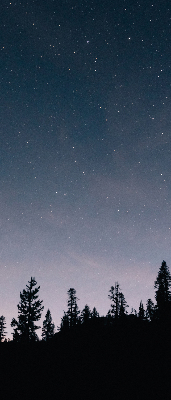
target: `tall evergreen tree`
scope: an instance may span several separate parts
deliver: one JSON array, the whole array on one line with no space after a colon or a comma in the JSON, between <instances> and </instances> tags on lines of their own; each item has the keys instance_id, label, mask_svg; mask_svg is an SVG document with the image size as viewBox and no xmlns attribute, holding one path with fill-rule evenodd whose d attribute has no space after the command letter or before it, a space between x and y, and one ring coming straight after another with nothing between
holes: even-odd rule
<instances>
[{"instance_id":1,"label":"tall evergreen tree","mask_svg":"<svg viewBox=\"0 0 171 400\"><path fill-rule=\"evenodd\" d=\"M31 281L28 281L29 285L26 285L26 289L24 289L22 293L20 291L20 301L18 305L17 304L18 310L18 322L14 317L10 325L14 328L14 332L13 339L26 342L33 341L38 339L36 332L40 327L34 324L41 318L41 313L45 306L41 306L43 301L38 300L38 294L40 286L36 288L37 283L35 279L31 277Z\"/></svg>"},{"instance_id":2,"label":"tall evergreen tree","mask_svg":"<svg viewBox=\"0 0 171 400\"><path fill-rule=\"evenodd\" d=\"M113 286L112 285L109 291L110 294L108 296L111 301L112 301L111 306L111 315L116 319L118 318L119 314L119 285L117 281L115 284L115 287Z\"/></svg>"},{"instance_id":3,"label":"tall evergreen tree","mask_svg":"<svg viewBox=\"0 0 171 400\"><path fill-rule=\"evenodd\" d=\"M68 295L68 309L67 313L69 321L69 327L71 328L77 324L78 320L78 316L79 312L77 304L78 297L77 299L76 295L76 290L74 288L70 288L67 293Z\"/></svg>"},{"instance_id":4,"label":"tall evergreen tree","mask_svg":"<svg viewBox=\"0 0 171 400\"><path fill-rule=\"evenodd\" d=\"M81 317L82 323L83 323L87 324L91 316L91 311L88 305L86 304L83 310L82 309Z\"/></svg>"},{"instance_id":5,"label":"tall evergreen tree","mask_svg":"<svg viewBox=\"0 0 171 400\"><path fill-rule=\"evenodd\" d=\"M142 301L141 299L139 308L139 312L138 316L140 320L144 320L145 314L144 307Z\"/></svg>"},{"instance_id":6,"label":"tall evergreen tree","mask_svg":"<svg viewBox=\"0 0 171 400\"><path fill-rule=\"evenodd\" d=\"M115 287L111 285L111 289L109 291L110 294L108 296L111 301L112 301L111 306L111 308L108 315L110 315L110 313L113 318L117 319L125 314L126 312L127 303L123 294L120 290L120 288L118 282L115 283Z\"/></svg>"},{"instance_id":7,"label":"tall evergreen tree","mask_svg":"<svg viewBox=\"0 0 171 400\"><path fill-rule=\"evenodd\" d=\"M99 313L97 311L96 307L94 307L91 313L91 318L95 320L97 318L99 318Z\"/></svg>"},{"instance_id":8,"label":"tall evergreen tree","mask_svg":"<svg viewBox=\"0 0 171 400\"><path fill-rule=\"evenodd\" d=\"M6 324L5 317L2 315L0 318L0 342L3 340L6 334L5 328L6 330Z\"/></svg>"},{"instance_id":9,"label":"tall evergreen tree","mask_svg":"<svg viewBox=\"0 0 171 400\"><path fill-rule=\"evenodd\" d=\"M67 312L64 311L64 314L62 318L61 319L61 323L59 328L58 326L58 330L63 331L67 331L69 328L69 318Z\"/></svg>"},{"instance_id":10,"label":"tall evergreen tree","mask_svg":"<svg viewBox=\"0 0 171 400\"><path fill-rule=\"evenodd\" d=\"M47 341L54 336L54 332L55 326L53 322L52 323L52 318L50 310L48 309L46 314L45 316L45 320L43 321L42 336L43 340Z\"/></svg>"},{"instance_id":11,"label":"tall evergreen tree","mask_svg":"<svg viewBox=\"0 0 171 400\"><path fill-rule=\"evenodd\" d=\"M170 289L171 285L171 277L168 266L167 266L165 261L163 260L162 264L159 270L157 278L154 285L154 288L157 289L156 292L155 296L157 304L157 315L159 319L166 320L171 317L171 293Z\"/></svg>"},{"instance_id":12,"label":"tall evergreen tree","mask_svg":"<svg viewBox=\"0 0 171 400\"><path fill-rule=\"evenodd\" d=\"M155 306L152 300L150 299L148 299L146 305L146 317L148 321L152 321L155 317Z\"/></svg>"},{"instance_id":13,"label":"tall evergreen tree","mask_svg":"<svg viewBox=\"0 0 171 400\"><path fill-rule=\"evenodd\" d=\"M128 307L127 303L124 296L122 292L121 291L119 295L120 299L120 306L119 313L119 317L123 317L126 313L127 314L126 308Z\"/></svg>"}]
</instances>

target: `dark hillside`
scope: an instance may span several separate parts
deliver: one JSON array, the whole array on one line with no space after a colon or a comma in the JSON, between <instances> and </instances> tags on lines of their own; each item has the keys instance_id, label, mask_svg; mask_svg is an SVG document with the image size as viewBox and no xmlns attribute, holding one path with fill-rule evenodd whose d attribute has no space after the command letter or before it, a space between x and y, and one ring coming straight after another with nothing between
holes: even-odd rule
<instances>
[{"instance_id":1,"label":"dark hillside","mask_svg":"<svg viewBox=\"0 0 171 400\"><path fill-rule=\"evenodd\" d=\"M64 334L59 333L49 343L39 342L25 346L18 343L2 343L0 348L1 358L1 399L20 398L29 399L67 399L71 397L77 399L102 399L106 398L119 399L133 398L138 399L170 399L170 390L169 386L171 366L170 328L162 328L149 324L138 323L133 325L123 324L113 327L89 328L81 327Z\"/></svg>"}]
</instances>

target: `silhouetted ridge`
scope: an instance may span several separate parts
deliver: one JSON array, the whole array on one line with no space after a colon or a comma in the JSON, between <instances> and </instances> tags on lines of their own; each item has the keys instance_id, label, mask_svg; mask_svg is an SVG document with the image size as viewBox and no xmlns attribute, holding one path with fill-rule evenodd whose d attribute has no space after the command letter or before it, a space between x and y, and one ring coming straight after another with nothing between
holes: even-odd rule
<instances>
[{"instance_id":1,"label":"silhouetted ridge","mask_svg":"<svg viewBox=\"0 0 171 400\"><path fill-rule=\"evenodd\" d=\"M67 293L68 297L67 308L61 320L59 331L55 333L50 310L48 309L43 322L42 341L39 340L36 331L39 327L35 324L40 318L43 309L42 302L38 298L39 287L34 287L38 284L33 277L20 295L20 302L18 306L18 320L12 319L12 326L14 327L13 342L2 342L5 336L5 317L0 317L0 330L1 338L0 347L1 365L0 370L1 382L1 399L13 398L36 399L58 398L63 399L72 398L77 399L100 399L109 398L124 399L129 398L138 400L151 399L170 399L170 385L171 351L170 341L171 333L171 295L170 291L171 279L170 273L165 261L163 261L154 286L156 290L156 305L151 299L147 299L146 310L141 300L138 313L132 309L131 314L127 313L127 303L118 283L109 290L109 298L111 302L111 306L106 316L100 316L95 307L91 311L87 303L81 312L77 304L78 300L75 288L70 288Z\"/></svg>"}]
</instances>

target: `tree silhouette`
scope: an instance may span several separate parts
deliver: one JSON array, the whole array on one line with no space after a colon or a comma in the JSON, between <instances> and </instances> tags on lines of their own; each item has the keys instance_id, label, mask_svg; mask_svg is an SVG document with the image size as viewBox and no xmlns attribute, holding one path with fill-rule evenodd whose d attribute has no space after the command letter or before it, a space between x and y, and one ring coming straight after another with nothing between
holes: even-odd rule
<instances>
[{"instance_id":1,"label":"tree silhouette","mask_svg":"<svg viewBox=\"0 0 171 400\"><path fill-rule=\"evenodd\" d=\"M99 313L98 313L96 308L94 307L91 314L91 318L94 320L99 317Z\"/></svg>"},{"instance_id":2,"label":"tree silhouette","mask_svg":"<svg viewBox=\"0 0 171 400\"><path fill-rule=\"evenodd\" d=\"M144 307L141 299L139 308L139 312L138 316L140 320L143 320L145 316L145 312Z\"/></svg>"},{"instance_id":3,"label":"tree silhouette","mask_svg":"<svg viewBox=\"0 0 171 400\"><path fill-rule=\"evenodd\" d=\"M58 326L58 330L65 331L67 331L69 328L69 318L67 312L64 311L64 314L62 318L61 319L61 323L59 328Z\"/></svg>"},{"instance_id":4,"label":"tree silhouette","mask_svg":"<svg viewBox=\"0 0 171 400\"><path fill-rule=\"evenodd\" d=\"M171 284L171 277L168 266L167 266L165 261L163 260L162 264L159 270L157 278L154 285L154 288L157 289L156 292L155 296L157 304L157 317L160 319L167 319L171 317L171 294L170 290Z\"/></svg>"},{"instance_id":5,"label":"tree silhouette","mask_svg":"<svg viewBox=\"0 0 171 400\"><path fill-rule=\"evenodd\" d=\"M146 305L147 309L146 307L146 316L147 320L152 321L154 319L155 315L155 306L152 300L150 299L148 299Z\"/></svg>"},{"instance_id":6,"label":"tree silhouette","mask_svg":"<svg viewBox=\"0 0 171 400\"><path fill-rule=\"evenodd\" d=\"M127 305L127 303L124 296L122 292L121 291L119 295L120 299L120 306L119 313L119 317L123 317L126 313L127 314L126 308L130 306Z\"/></svg>"},{"instance_id":7,"label":"tree silhouette","mask_svg":"<svg viewBox=\"0 0 171 400\"><path fill-rule=\"evenodd\" d=\"M54 336L54 332L55 326L52 322L52 318L50 310L48 309L46 314L45 316L45 320L43 321L42 336L43 340L47 341Z\"/></svg>"},{"instance_id":8,"label":"tree silhouette","mask_svg":"<svg viewBox=\"0 0 171 400\"><path fill-rule=\"evenodd\" d=\"M31 277L31 281L28 281L29 285L26 285L26 290L24 289L22 293L20 291L20 301L18 305L17 304L18 310L18 321L13 318L11 325L14 329L13 339L19 341L29 342L30 341L34 341L38 339L36 332L40 327L35 325L35 322L41 318L41 313L45 306L41 306L43 301L38 300L38 294L40 287L34 288L37 284L34 278Z\"/></svg>"},{"instance_id":9,"label":"tree silhouette","mask_svg":"<svg viewBox=\"0 0 171 400\"><path fill-rule=\"evenodd\" d=\"M78 298L76 296L76 290L74 288L70 288L67 293L68 295L68 309L67 313L69 321L69 327L71 328L77 324L78 320L78 315L79 313L77 303Z\"/></svg>"},{"instance_id":10,"label":"tree silhouette","mask_svg":"<svg viewBox=\"0 0 171 400\"><path fill-rule=\"evenodd\" d=\"M0 343L4 338L6 333L5 328L6 330L6 326L5 317L2 315L0 318Z\"/></svg>"},{"instance_id":11,"label":"tree silhouette","mask_svg":"<svg viewBox=\"0 0 171 400\"><path fill-rule=\"evenodd\" d=\"M91 316L91 311L88 305L86 304L83 310L82 309L81 317L82 323L83 323L87 324Z\"/></svg>"},{"instance_id":12,"label":"tree silhouette","mask_svg":"<svg viewBox=\"0 0 171 400\"><path fill-rule=\"evenodd\" d=\"M112 285L109 291L111 293L108 296L111 301L112 301L111 306L111 315L115 318L117 319L119 315L119 285L117 281L115 284L115 287L113 286Z\"/></svg>"},{"instance_id":13,"label":"tree silhouette","mask_svg":"<svg viewBox=\"0 0 171 400\"><path fill-rule=\"evenodd\" d=\"M112 301L111 305L111 309L109 310L108 317L110 313L112 317L116 319L117 319L125 314L127 305L127 303L124 296L122 292L120 292L120 288L118 282L115 283L115 287L111 285L111 289L109 291L110 294L108 296L111 301Z\"/></svg>"}]
</instances>

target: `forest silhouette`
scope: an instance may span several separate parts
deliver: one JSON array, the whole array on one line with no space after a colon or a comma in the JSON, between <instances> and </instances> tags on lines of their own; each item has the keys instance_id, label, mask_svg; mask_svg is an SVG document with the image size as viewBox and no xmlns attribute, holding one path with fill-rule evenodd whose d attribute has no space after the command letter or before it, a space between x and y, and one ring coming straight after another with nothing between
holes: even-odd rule
<instances>
[{"instance_id":1,"label":"forest silhouette","mask_svg":"<svg viewBox=\"0 0 171 400\"><path fill-rule=\"evenodd\" d=\"M21 398L42 399L66 399L70 398L79 399L102 399L106 398L119 399L170 399L170 378L171 356L170 340L171 334L171 276L167 264L163 260L154 284L156 305L148 298L145 309L141 300L138 312L133 309L128 315L126 300L117 281L110 289L108 295L110 303L110 308L106 316L100 317L95 307L91 311L87 303L82 311L78 310L76 291L73 287L67 291L67 309L61 319L61 323L56 333L50 309L47 310L42 330L42 340L38 338L37 332L40 327L36 323L40 320L43 309L43 300L39 300L39 289L36 280L32 277L21 294L18 306L18 319L13 318L11 324L13 328L13 340L8 342L5 338L6 332L4 315L0 317L1 399Z\"/></svg>"}]
</instances>

